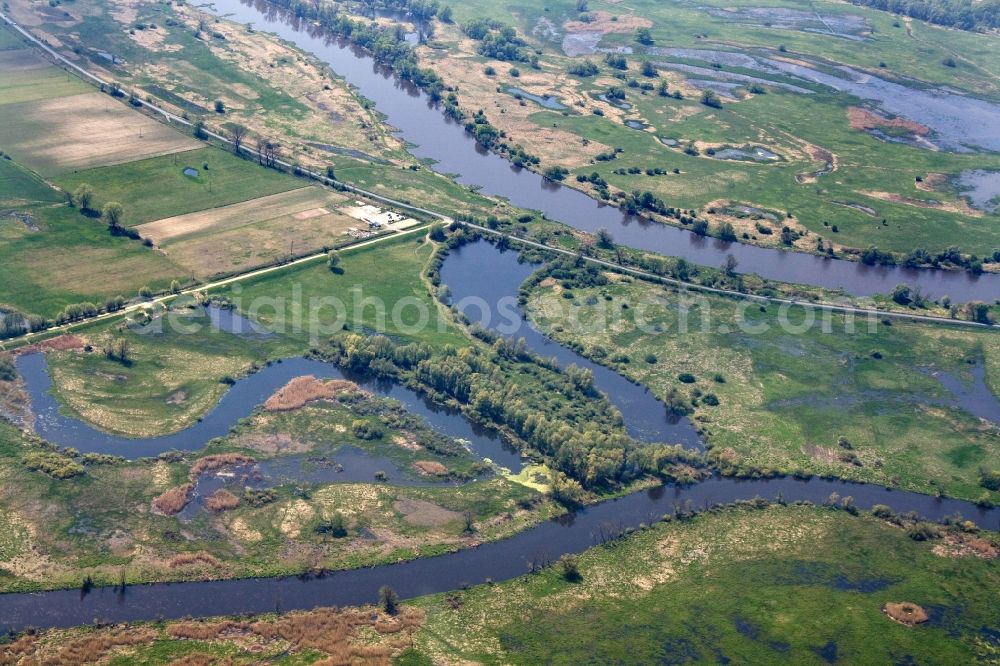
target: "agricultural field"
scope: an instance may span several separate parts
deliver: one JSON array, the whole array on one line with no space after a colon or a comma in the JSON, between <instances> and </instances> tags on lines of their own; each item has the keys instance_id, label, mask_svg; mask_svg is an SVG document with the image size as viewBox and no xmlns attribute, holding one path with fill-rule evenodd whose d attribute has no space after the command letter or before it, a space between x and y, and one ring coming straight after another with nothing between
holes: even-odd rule
<instances>
[{"instance_id":1,"label":"agricultural field","mask_svg":"<svg viewBox=\"0 0 1000 666\"><path fill-rule=\"evenodd\" d=\"M946 28L862 6L873 2L604 0L300 3L296 0L196 5L148 0L7 0L0 44L0 664L97 664L766 663L995 663L1000 656L996 606L1000 476L1000 299L983 293L997 276L929 276L742 248L700 236L877 263L1000 271L1000 58L994 0L930 0L936 21L976 18L978 31ZM852 272L842 291L742 274L741 266L769 257ZM554 181L657 221L690 227L697 236L647 226L603 209ZM838 315L802 308L806 301L838 302ZM97 86L62 69L68 61L94 74ZM920 290L946 284L958 300ZM870 297L860 275L888 288Z\"/></svg>"},{"instance_id":2,"label":"agricultural field","mask_svg":"<svg viewBox=\"0 0 1000 666\"><path fill-rule=\"evenodd\" d=\"M979 485L979 472L1000 454L996 421L1000 412L1000 337L996 333L908 323L858 319L849 323L841 316L806 315L803 311L706 296L684 295L648 283L612 276L603 286L589 286L585 280L547 278L533 289L527 306L533 321L547 334L644 385L670 404L688 411L711 448L711 456L725 466L823 474L975 499L988 492ZM954 379L961 397L940 382L941 376Z\"/></svg>"},{"instance_id":3,"label":"agricultural field","mask_svg":"<svg viewBox=\"0 0 1000 666\"><path fill-rule=\"evenodd\" d=\"M0 107L0 143L16 160L45 176L58 176L91 168L120 164L144 158L166 155L196 148L197 142L158 122L134 111L109 96L94 92L5 105Z\"/></svg>"},{"instance_id":4,"label":"agricultural field","mask_svg":"<svg viewBox=\"0 0 1000 666\"><path fill-rule=\"evenodd\" d=\"M341 210L353 206L352 199L315 187L307 187L230 205L163 219L140 225L135 229L145 238L149 238L174 261L202 277L244 270L257 266L271 264L287 257L317 251L351 241L350 229L367 228L367 224ZM288 229L295 227L295 236L289 239Z\"/></svg>"},{"instance_id":5,"label":"agricultural field","mask_svg":"<svg viewBox=\"0 0 1000 666\"><path fill-rule=\"evenodd\" d=\"M89 92L89 87L72 75L49 64L35 51L29 48L1 48L0 54L0 104L4 105L21 103L54 98Z\"/></svg>"},{"instance_id":6,"label":"agricultural field","mask_svg":"<svg viewBox=\"0 0 1000 666\"><path fill-rule=\"evenodd\" d=\"M1000 222L967 180L977 170L995 174L1000 167L1000 143L975 131L972 116L950 118L948 110L930 102L937 87L945 86L975 97L968 112L995 126L1000 109L995 36L954 31L839 3L764 5L752 2L691 5L642 1L626 6L601 0L588 0L581 11L569 0L541 5L473 2L454 7L454 23L434 22L433 38L417 54L447 81L462 81L459 104L470 113L481 108L492 125L541 159L541 172L556 165L570 170L566 182L591 193L649 191L672 206L699 210L714 226L729 222L744 241L765 245L785 245L780 233L785 226L801 235L788 243L803 251L816 252L819 239L837 252L871 246L903 254L920 247L935 253L953 245L981 258L1000 246ZM469 38L463 27L483 18L514 27L525 44L513 60L483 55L484 41ZM881 77L868 87L844 83L842 65L856 69L847 78ZM589 61L595 68L582 76L569 73ZM959 97L945 103L953 110L964 103ZM609 53L622 57L612 65L604 61ZM701 99L710 90L711 106Z\"/></svg>"},{"instance_id":7,"label":"agricultural field","mask_svg":"<svg viewBox=\"0 0 1000 666\"><path fill-rule=\"evenodd\" d=\"M0 283L0 301L21 312L53 319L68 305L82 302L101 303L118 296L132 299L143 286L156 291L165 290L175 280L186 282L190 280L189 273L164 256L130 239L111 236L103 222L85 216L62 203L25 206L3 211L0 221L0 260L4 267L4 278Z\"/></svg>"}]
</instances>

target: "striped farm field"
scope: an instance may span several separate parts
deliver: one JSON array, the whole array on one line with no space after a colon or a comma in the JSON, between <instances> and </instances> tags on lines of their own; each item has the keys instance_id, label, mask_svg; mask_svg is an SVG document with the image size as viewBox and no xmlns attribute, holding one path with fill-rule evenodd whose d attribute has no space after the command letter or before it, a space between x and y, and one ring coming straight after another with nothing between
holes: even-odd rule
<instances>
[{"instance_id":1,"label":"striped farm field","mask_svg":"<svg viewBox=\"0 0 1000 666\"><path fill-rule=\"evenodd\" d=\"M129 108L126 104L97 92L0 105L0 147L21 163L44 176L54 176L77 170L124 163L145 158L189 150L200 145L194 139Z\"/></svg>"}]
</instances>

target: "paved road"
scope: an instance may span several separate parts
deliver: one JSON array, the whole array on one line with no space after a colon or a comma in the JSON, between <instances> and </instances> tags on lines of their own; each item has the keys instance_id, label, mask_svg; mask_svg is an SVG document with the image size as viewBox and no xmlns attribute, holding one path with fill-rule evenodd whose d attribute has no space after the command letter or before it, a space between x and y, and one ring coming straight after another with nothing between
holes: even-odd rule
<instances>
[{"instance_id":1,"label":"paved road","mask_svg":"<svg viewBox=\"0 0 1000 666\"><path fill-rule=\"evenodd\" d=\"M942 324L969 327L990 328L991 325L936 316L897 312L843 305L823 304L806 301L751 295L736 291L693 284L631 268L593 257L582 257L586 261L644 279L693 291L752 300L759 302L818 309L837 313L877 317L887 317L933 324ZM50 56L91 82L109 88L111 83L78 66L24 29L1 11L0 18L28 40L43 50ZM394 207L430 216L449 224L453 219L438 212L416 206L337 181L337 185L357 194ZM169 295L127 307L114 313L106 313L73 324L50 328L45 331L7 340L22 342L32 336L36 337L56 331L115 316L173 298ZM186 290L181 293L193 293L314 260L323 255L315 254L289 263L236 275L218 282ZM485 234L508 239L530 247L568 256L579 256L574 252L529 240L512 237L492 229L471 223L462 223ZM139 98L141 105L163 117L167 122L193 128L193 123ZM322 174L300 168L303 174L322 183L333 184ZM227 145L234 145L227 137L205 130L208 136ZM257 151L241 146L242 151L257 157ZM294 165L276 160L283 168L292 169ZM351 247L358 247L382 240L381 238Z\"/></svg>"}]
</instances>

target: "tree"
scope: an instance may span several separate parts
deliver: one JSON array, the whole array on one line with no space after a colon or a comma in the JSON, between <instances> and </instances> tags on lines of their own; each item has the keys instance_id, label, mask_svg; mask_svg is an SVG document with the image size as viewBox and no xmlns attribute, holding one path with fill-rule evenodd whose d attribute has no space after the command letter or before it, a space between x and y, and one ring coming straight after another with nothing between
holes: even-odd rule
<instances>
[{"instance_id":1,"label":"tree","mask_svg":"<svg viewBox=\"0 0 1000 666\"><path fill-rule=\"evenodd\" d=\"M733 226L730 222L725 221L720 224L718 231L718 235L720 239L731 242L737 240L736 232Z\"/></svg>"},{"instance_id":2,"label":"tree","mask_svg":"<svg viewBox=\"0 0 1000 666\"><path fill-rule=\"evenodd\" d=\"M127 365L130 361L130 346L128 342L125 338L117 338L106 346L104 349L105 354L109 359L114 360Z\"/></svg>"},{"instance_id":3,"label":"tree","mask_svg":"<svg viewBox=\"0 0 1000 666\"><path fill-rule=\"evenodd\" d=\"M439 222L433 224L430 228L429 235L430 239L436 242L442 242L446 240L446 235L444 229L444 225Z\"/></svg>"},{"instance_id":4,"label":"tree","mask_svg":"<svg viewBox=\"0 0 1000 666\"><path fill-rule=\"evenodd\" d=\"M82 211L86 212L90 210L93 202L94 194L93 188L88 183L81 183L73 193L73 201Z\"/></svg>"},{"instance_id":5,"label":"tree","mask_svg":"<svg viewBox=\"0 0 1000 666\"><path fill-rule=\"evenodd\" d=\"M658 71L654 64L648 61L644 61L642 65L641 71L644 76L648 77L653 78L658 76Z\"/></svg>"},{"instance_id":6,"label":"tree","mask_svg":"<svg viewBox=\"0 0 1000 666\"><path fill-rule=\"evenodd\" d=\"M344 270L340 267L341 257L338 251L334 250L330 250L328 253L328 259L327 261L328 267L331 272L339 274Z\"/></svg>"},{"instance_id":7,"label":"tree","mask_svg":"<svg viewBox=\"0 0 1000 666\"><path fill-rule=\"evenodd\" d=\"M120 202L112 201L105 204L102 210L102 215L111 230L118 230L122 225L121 223L124 218L124 208Z\"/></svg>"},{"instance_id":8,"label":"tree","mask_svg":"<svg viewBox=\"0 0 1000 666\"><path fill-rule=\"evenodd\" d=\"M171 282L170 289L171 293L178 294L181 290L181 286L178 280L174 280Z\"/></svg>"},{"instance_id":9,"label":"tree","mask_svg":"<svg viewBox=\"0 0 1000 666\"><path fill-rule=\"evenodd\" d=\"M903 305L908 305L912 300L912 291L909 285L903 284L899 284L892 290L891 295L892 300L897 303Z\"/></svg>"},{"instance_id":10,"label":"tree","mask_svg":"<svg viewBox=\"0 0 1000 666\"><path fill-rule=\"evenodd\" d=\"M650 29L647 27L642 27L637 30L636 35L636 41L644 45L651 45L655 42L652 37Z\"/></svg>"},{"instance_id":11,"label":"tree","mask_svg":"<svg viewBox=\"0 0 1000 666\"><path fill-rule=\"evenodd\" d=\"M989 304L977 301L966 303L965 308L966 316L971 321L984 324L992 324Z\"/></svg>"},{"instance_id":12,"label":"tree","mask_svg":"<svg viewBox=\"0 0 1000 666\"><path fill-rule=\"evenodd\" d=\"M581 13L588 11L588 4L587 0L576 0L576 12Z\"/></svg>"},{"instance_id":13,"label":"tree","mask_svg":"<svg viewBox=\"0 0 1000 666\"><path fill-rule=\"evenodd\" d=\"M709 89L705 89L702 94L701 99L701 104L714 108L722 108L722 103L717 93Z\"/></svg>"},{"instance_id":14,"label":"tree","mask_svg":"<svg viewBox=\"0 0 1000 666\"><path fill-rule=\"evenodd\" d=\"M215 100L214 104L214 108L216 113L223 114L227 111L224 102L221 100Z\"/></svg>"},{"instance_id":15,"label":"tree","mask_svg":"<svg viewBox=\"0 0 1000 666\"><path fill-rule=\"evenodd\" d=\"M613 247L614 244L612 235L606 228L602 228L597 231L596 236L598 246L606 249Z\"/></svg>"},{"instance_id":16,"label":"tree","mask_svg":"<svg viewBox=\"0 0 1000 666\"><path fill-rule=\"evenodd\" d=\"M724 274L729 277L733 277L735 274L735 270L738 265L738 261L733 254L727 254L727 255L721 267Z\"/></svg>"},{"instance_id":17,"label":"tree","mask_svg":"<svg viewBox=\"0 0 1000 666\"><path fill-rule=\"evenodd\" d=\"M239 123L235 123L228 126L229 134L234 150L235 154L239 155L243 141L248 131L247 127Z\"/></svg>"},{"instance_id":18,"label":"tree","mask_svg":"<svg viewBox=\"0 0 1000 666\"><path fill-rule=\"evenodd\" d=\"M561 569L562 575L565 580L569 582L577 582L583 579L579 571L579 564L578 559L575 555L565 554L559 558L558 563Z\"/></svg>"},{"instance_id":19,"label":"tree","mask_svg":"<svg viewBox=\"0 0 1000 666\"><path fill-rule=\"evenodd\" d=\"M438 11L438 16L441 21L445 23L453 23L452 12L452 8L449 6L445 6Z\"/></svg>"},{"instance_id":20,"label":"tree","mask_svg":"<svg viewBox=\"0 0 1000 666\"><path fill-rule=\"evenodd\" d=\"M379 604L387 615L394 615L398 612L399 606L399 599L397 593L389 585L383 585L379 590Z\"/></svg>"}]
</instances>

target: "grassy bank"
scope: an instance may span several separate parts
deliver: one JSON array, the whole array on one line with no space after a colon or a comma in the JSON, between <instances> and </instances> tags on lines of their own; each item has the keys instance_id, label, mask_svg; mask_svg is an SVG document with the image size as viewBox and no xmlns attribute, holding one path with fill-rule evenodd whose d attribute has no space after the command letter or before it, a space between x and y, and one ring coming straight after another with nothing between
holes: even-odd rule
<instances>
[{"instance_id":1,"label":"grassy bank","mask_svg":"<svg viewBox=\"0 0 1000 666\"><path fill-rule=\"evenodd\" d=\"M669 403L688 411L711 447L712 456L724 467L747 470L806 471L976 499L986 491L979 485L979 470L996 456L997 427L960 408L932 373L944 371L987 400L1000 394L1000 336L992 332L883 321L855 321L852 329L843 316L832 316L826 326L819 316L811 323L803 311L708 297L682 297L664 288L618 276L599 287L571 272L534 288L528 305L533 321L547 334L648 387ZM973 372L983 372L987 387L975 386Z\"/></svg>"}]
</instances>

